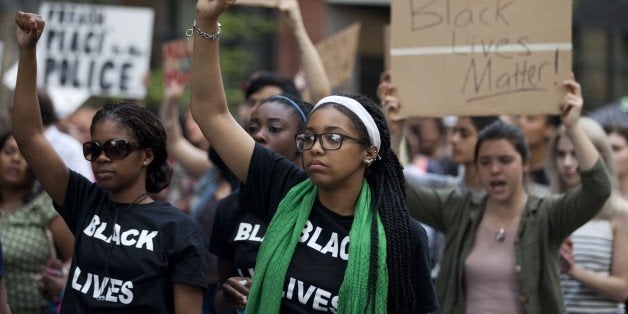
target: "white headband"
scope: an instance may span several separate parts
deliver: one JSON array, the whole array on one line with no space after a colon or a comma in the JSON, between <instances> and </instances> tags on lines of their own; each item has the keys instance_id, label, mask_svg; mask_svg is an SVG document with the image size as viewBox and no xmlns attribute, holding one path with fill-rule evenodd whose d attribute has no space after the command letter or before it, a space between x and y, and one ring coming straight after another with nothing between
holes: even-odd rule
<instances>
[{"instance_id":1,"label":"white headband","mask_svg":"<svg viewBox=\"0 0 628 314\"><path fill-rule=\"evenodd\" d=\"M372 143L376 146L379 152L381 143L380 134L376 124L372 117L361 104L354 99L342 96L329 96L322 99L314 106L313 111L318 107L323 104L328 103L335 103L343 106L350 110L355 114L356 114L366 128L370 139Z\"/></svg>"}]
</instances>

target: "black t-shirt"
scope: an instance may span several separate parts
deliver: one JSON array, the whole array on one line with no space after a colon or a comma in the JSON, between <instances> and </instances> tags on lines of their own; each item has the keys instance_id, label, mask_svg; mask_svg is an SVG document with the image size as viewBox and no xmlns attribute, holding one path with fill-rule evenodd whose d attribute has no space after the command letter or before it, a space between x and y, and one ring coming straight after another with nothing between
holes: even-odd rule
<instances>
[{"instance_id":1,"label":"black t-shirt","mask_svg":"<svg viewBox=\"0 0 628 314\"><path fill-rule=\"evenodd\" d=\"M239 191L238 189L225 198L219 201L210 242L210 252L218 256L219 258L233 262L237 273L232 275L247 277L253 276L258 251L266 231L267 224L249 211L243 209L238 206L237 201L239 197Z\"/></svg>"},{"instance_id":2,"label":"black t-shirt","mask_svg":"<svg viewBox=\"0 0 628 314\"><path fill-rule=\"evenodd\" d=\"M354 216L341 216L324 207L320 202L316 201L304 228L287 271L284 285L281 312L300 313L309 313L319 311L337 311L339 289L342 282L347 264L349 243L349 234ZM293 186L305 180L307 176L305 172L277 154L256 144L248 173L248 180L241 193L240 207L249 209L266 223L270 222L281 200ZM417 312L431 312L437 310L437 303L430 276L430 268L428 254L426 233L417 222L413 221L411 225L411 232L416 245L415 289L417 298Z\"/></svg>"},{"instance_id":3,"label":"black t-shirt","mask_svg":"<svg viewBox=\"0 0 628 314\"><path fill-rule=\"evenodd\" d=\"M112 202L107 196L107 192L71 170L64 206L57 209L75 236L74 255L61 309L62 313L174 313L173 282L206 288L207 283L207 269L208 251L201 232L188 216L167 203L159 202L132 205Z\"/></svg>"}]
</instances>

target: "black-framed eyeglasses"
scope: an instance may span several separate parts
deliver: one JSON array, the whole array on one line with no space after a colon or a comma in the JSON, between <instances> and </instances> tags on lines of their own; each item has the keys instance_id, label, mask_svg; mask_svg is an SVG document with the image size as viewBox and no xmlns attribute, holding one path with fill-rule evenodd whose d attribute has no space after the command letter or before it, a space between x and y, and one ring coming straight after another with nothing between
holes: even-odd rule
<instances>
[{"instance_id":1,"label":"black-framed eyeglasses","mask_svg":"<svg viewBox=\"0 0 628 314\"><path fill-rule=\"evenodd\" d=\"M336 150L340 149L344 140L348 139L364 145L369 145L366 141L346 135L335 133L322 133L318 134L306 133L301 133L296 135L295 136L296 146L299 151L303 151L311 149L314 145L317 140L319 140L321 147L325 150Z\"/></svg>"},{"instance_id":2,"label":"black-framed eyeglasses","mask_svg":"<svg viewBox=\"0 0 628 314\"><path fill-rule=\"evenodd\" d=\"M124 159L132 152L141 148L139 144L130 142L124 139L115 138L108 141L103 144L101 144L95 141L91 141L83 143L83 153L86 160L90 161L94 161L104 152L106 157L112 160Z\"/></svg>"}]
</instances>

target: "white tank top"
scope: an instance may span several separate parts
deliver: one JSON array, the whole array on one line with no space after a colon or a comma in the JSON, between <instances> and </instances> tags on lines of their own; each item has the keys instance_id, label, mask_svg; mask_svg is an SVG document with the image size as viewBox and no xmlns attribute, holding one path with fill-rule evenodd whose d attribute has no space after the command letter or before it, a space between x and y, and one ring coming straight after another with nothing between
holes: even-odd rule
<instances>
[{"instance_id":1,"label":"white tank top","mask_svg":"<svg viewBox=\"0 0 628 314\"><path fill-rule=\"evenodd\" d=\"M573 252L576 264L588 270L607 277L610 273L613 245L613 230L608 220L592 220L587 223L575 231L571 236L573 243ZM569 313L624 313L624 304L616 302L600 295L588 287L584 286L579 282L570 278L567 274L561 273L561 283L565 302Z\"/></svg>"}]
</instances>

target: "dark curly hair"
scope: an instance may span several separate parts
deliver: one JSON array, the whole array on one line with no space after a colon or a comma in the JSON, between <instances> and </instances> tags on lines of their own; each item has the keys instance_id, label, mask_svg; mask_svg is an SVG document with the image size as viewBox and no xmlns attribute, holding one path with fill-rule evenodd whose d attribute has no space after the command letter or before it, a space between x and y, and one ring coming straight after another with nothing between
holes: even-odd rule
<instances>
[{"instance_id":1,"label":"dark curly hair","mask_svg":"<svg viewBox=\"0 0 628 314\"><path fill-rule=\"evenodd\" d=\"M151 148L154 155L154 160L147 166L146 187L147 192L154 193L158 193L169 185L172 174L172 170L167 160L166 139L166 134L163 126L157 115L138 105L130 102L118 102L107 105L98 111L93 118L89 133L93 135L95 125L107 119L111 119L130 129L142 148Z\"/></svg>"}]
</instances>

